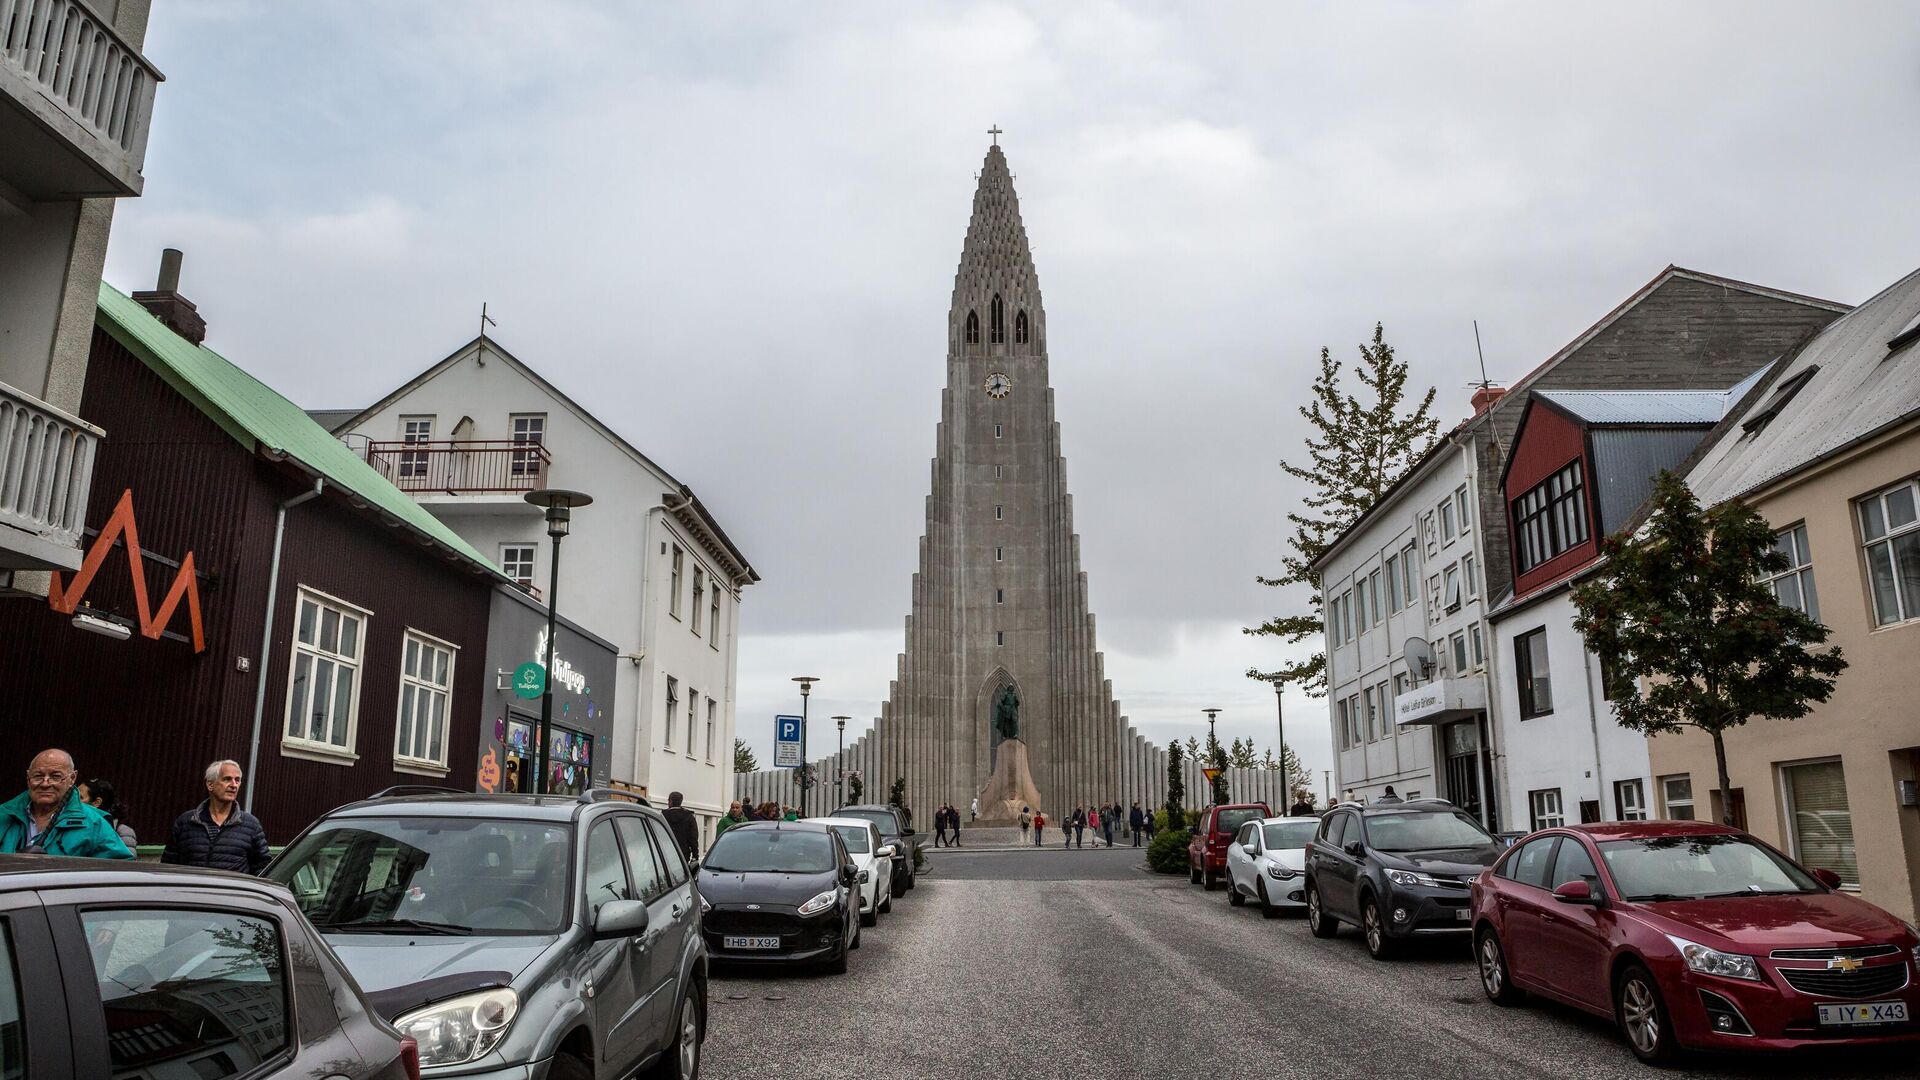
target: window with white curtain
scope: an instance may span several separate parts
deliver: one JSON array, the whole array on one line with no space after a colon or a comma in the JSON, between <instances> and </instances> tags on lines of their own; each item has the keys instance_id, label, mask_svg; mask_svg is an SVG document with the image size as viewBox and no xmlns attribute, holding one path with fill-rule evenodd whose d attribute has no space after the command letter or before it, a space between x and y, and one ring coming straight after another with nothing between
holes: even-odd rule
<instances>
[{"instance_id":1,"label":"window with white curtain","mask_svg":"<svg viewBox=\"0 0 1920 1080\"><path fill-rule=\"evenodd\" d=\"M1807 867L1832 870L1845 884L1858 886L1860 880L1856 854L1853 827L1842 764L1838 758L1779 766L1783 803L1789 824L1790 855Z\"/></svg>"}]
</instances>

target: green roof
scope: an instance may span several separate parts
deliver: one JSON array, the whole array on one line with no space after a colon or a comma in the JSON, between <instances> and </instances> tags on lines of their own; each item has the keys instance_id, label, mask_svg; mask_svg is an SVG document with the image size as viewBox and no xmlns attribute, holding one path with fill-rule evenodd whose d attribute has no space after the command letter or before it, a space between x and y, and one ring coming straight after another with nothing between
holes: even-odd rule
<instances>
[{"instance_id":1,"label":"green roof","mask_svg":"<svg viewBox=\"0 0 1920 1080\"><path fill-rule=\"evenodd\" d=\"M503 573L457 534L367 464L354 451L307 415L301 408L213 350L186 341L126 295L102 281L98 294L97 323L248 449L289 458L326 480L328 486L357 498L382 516L394 519L438 547L500 578Z\"/></svg>"}]
</instances>

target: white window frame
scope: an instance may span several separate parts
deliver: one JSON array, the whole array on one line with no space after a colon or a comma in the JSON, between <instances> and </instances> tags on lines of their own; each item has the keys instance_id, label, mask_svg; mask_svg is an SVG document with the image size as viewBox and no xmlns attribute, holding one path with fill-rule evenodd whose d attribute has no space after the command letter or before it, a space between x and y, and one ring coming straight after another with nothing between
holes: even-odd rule
<instances>
[{"instance_id":1,"label":"white window frame","mask_svg":"<svg viewBox=\"0 0 1920 1080\"><path fill-rule=\"evenodd\" d=\"M1461 535L1467 535L1471 525L1471 514L1467 486L1463 484L1455 491L1454 498L1457 509L1458 525Z\"/></svg>"},{"instance_id":2,"label":"white window frame","mask_svg":"<svg viewBox=\"0 0 1920 1080\"><path fill-rule=\"evenodd\" d=\"M665 676L665 706L663 712L663 720L660 725L663 734L662 743L662 750L667 753L673 753L672 737L674 724L677 719L679 681L671 676Z\"/></svg>"},{"instance_id":3,"label":"white window frame","mask_svg":"<svg viewBox=\"0 0 1920 1080\"><path fill-rule=\"evenodd\" d=\"M537 555L537 544L528 542L503 542L500 546L502 570L519 585L526 589L534 589ZM526 572L524 580L515 576L509 564L519 560L510 560L508 556L510 552L518 552L523 550L526 556L525 562Z\"/></svg>"},{"instance_id":4,"label":"white window frame","mask_svg":"<svg viewBox=\"0 0 1920 1080\"><path fill-rule=\"evenodd\" d=\"M1370 623L1376 625L1383 620L1383 600L1381 595L1382 583L1382 572L1381 568L1376 568L1369 573L1369 613Z\"/></svg>"},{"instance_id":5,"label":"white window frame","mask_svg":"<svg viewBox=\"0 0 1920 1080\"><path fill-rule=\"evenodd\" d=\"M1477 670L1485 667L1485 649L1480 624L1476 622L1469 625L1468 630L1468 635L1473 667Z\"/></svg>"},{"instance_id":6,"label":"white window frame","mask_svg":"<svg viewBox=\"0 0 1920 1080\"><path fill-rule=\"evenodd\" d=\"M1529 816L1532 831L1553 827L1564 826L1566 819L1561 789L1557 788L1534 789L1528 792Z\"/></svg>"},{"instance_id":7,"label":"white window frame","mask_svg":"<svg viewBox=\"0 0 1920 1080\"><path fill-rule=\"evenodd\" d=\"M1804 520L1775 532L1776 549L1784 540L1787 554L1794 564L1785 570L1764 579L1764 583L1774 592L1777 600L1784 605L1802 611L1815 621L1819 621L1818 600L1813 577L1809 542L1807 537L1806 524ZM1799 604L1790 604L1779 596L1781 585L1790 579L1794 581L1800 596ZM1874 603L1870 594L1867 602Z\"/></svg>"},{"instance_id":8,"label":"white window frame","mask_svg":"<svg viewBox=\"0 0 1920 1080\"><path fill-rule=\"evenodd\" d=\"M710 694L707 699L707 710L705 735L706 751L704 759L710 766L714 763L717 728L717 704L716 700Z\"/></svg>"},{"instance_id":9,"label":"white window frame","mask_svg":"<svg viewBox=\"0 0 1920 1080\"><path fill-rule=\"evenodd\" d=\"M708 643L711 649L718 651L720 647L721 629L721 609L722 593L716 582L710 584Z\"/></svg>"},{"instance_id":10,"label":"white window frame","mask_svg":"<svg viewBox=\"0 0 1920 1080\"><path fill-rule=\"evenodd\" d=\"M1399 554L1387 555L1383 561L1384 581L1387 590L1386 611L1390 615L1399 611L1402 605L1400 590L1400 577Z\"/></svg>"},{"instance_id":11,"label":"white window frame","mask_svg":"<svg viewBox=\"0 0 1920 1080\"><path fill-rule=\"evenodd\" d=\"M687 703L685 742L684 752L691 760L694 756L695 738L695 731L698 713L698 704L700 700L700 693L696 690L689 688Z\"/></svg>"},{"instance_id":12,"label":"white window frame","mask_svg":"<svg viewBox=\"0 0 1920 1080\"><path fill-rule=\"evenodd\" d=\"M298 585L295 592L293 622L289 629L289 661L281 730L281 748L283 755L341 764L357 762L357 728L365 650L373 612L347 601L304 585ZM336 671L343 667L351 671L345 746L290 733L296 681L293 674L303 653L311 658L309 672L323 660L333 664ZM320 625L326 608L358 620L355 651L351 656L300 642L298 630L302 603L316 604L316 628ZM331 714L336 683L329 688L328 706ZM300 730L305 730L304 706Z\"/></svg>"},{"instance_id":13,"label":"white window frame","mask_svg":"<svg viewBox=\"0 0 1920 1080\"><path fill-rule=\"evenodd\" d=\"M1638 777L1614 782L1614 798L1619 819L1625 821L1647 821L1651 815L1647 801L1644 781ZM1630 791L1633 795L1633 807L1629 809L1628 800L1624 796Z\"/></svg>"},{"instance_id":14,"label":"white window frame","mask_svg":"<svg viewBox=\"0 0 1920 1080\"><path fill-rule=\"evenodd\" d=\"M394 758L396 771L421 772L442 776L449 772L448 757L453 711L453 693L459 646L409 626L403 636L394 730ZM421 711L419 704L423 696L440 695L445 701L440 717L440 755L436 758L407 753L402 750L401 733L407 722L404 705L409 687L415 690L416 722ZM445 685L406 674L405 651L410 642L426 650L444 651L448 655Z\"/></svg>"},{"instance_id":15,"label":"white window frame","mask_svg":"<svg viewBox=\"0 0 1920 1080\"><path fill-rule=\"evenodd\" d=\"M1669 820L1695 820L1697 802L1692 789L1692 776L1688 773L1662 775L1656 779L1661 796L1665 818ZM1683 801L1673 800L1671 785L1678 781L1684 781L1688 785L1687 798ZM1686 810L1686 818L1676 818L1674 812L1675 806L1684 806Z\"/></svg>"},{"instance_id":16,"label":"white window frame","mask_svg":"<svg viewBox=\"0 0 1920 1080\"><path fill-rule=\"evenodd\" d=\"M1403 550L1401 559L1402 591L1404 605L1410 607L1414 605L1418 596L1418 584L1419 573L1414 561L1418 557L1416 544L1410 541Z\"/></svg>"},{"instance_id":17,"label":"white window frame","mask_svg":"<svg viewBox=\"0 0 1920 1080\"><path fill-rule=\"evenodd\" d=\"M1460 572L1457 564L1451 564L1443 570L1443 580L1442 593L1444 610L1450 613L1458 611L1463 603Z\"/></svg>"},{"instance_id":18,"label":"white window frame","mask_svg":"<svg viewBox=\"0 0 1920 1080\"><path fill-rule=\"evenodd\" d=\"M544 447L546 413L515 413L509 415L509 429L512 443L515 447L528 446ZM515 449L510 456L510 475L515 477L536 476L540 473L541 463L538 453Z\"/></svg>"},{"instance_id":19,"label":"white window frame","mask_svg":"<svg viewBox=\"0 0 1920 1080\"><path fill-rule=\"evenodd\" d=\"M692 600L689 612L690 618L689 622L691 633L696 636L700 636L705 603L706 576L703 567L696 565L693 570L692 587Z\"/></svg>"},{"instance_id":20,"label":"white window frame","mask_svg":"<svg viewBox=\"0 0 1920 1080\"><path fill-rule=\"evenodd\" d=\"M671 544L669 587L669 605L668 614L677 620L681 619L681 585L684 568L685 552L678 544Z\"/></svg>"},{"instance_id":21,"label":"white window frame","mask_svg":"<svg viewBox=\"0 0 1920 1080\"><path fill-rule=\"evenodd\" d=\"M1463 555L1459 563L1461 570L1464 599L1470 600L1478 596L1478 587L1476 567L1476 557L1471 553Z\"/></svg>"},{"instance_id":22,"label":"white window frame","mask_svg":"<svg viewBox=\"0 0 1920 1080\"><path fill-rule=\"evenodd\" d=\"M1367 741L1377 740L1378 710L1375 688L1369 686L1363 688L1361 696L1363 707L1361 724Z\"/></svg>"},{"instance_id":23,"label":"white window frame","mask_svg":"<svg viewBox=\"0 0 1920 1080\"><path fill-rule=\"evenodd\" d=\"M437 415L401 415L399 419L401 430L401 442L406 445L431 443L433 436L433 428L437 419ZM398 463L398 476L405 478L425 478L428 474L432 457L425 451L403 450Z\"/></svg>"},{"instance_id":24,"label":"white window frame","mask_svg":"<svg viewBox=\"0 0 1920 1080\"><path fill-rule=\"evenodd\" d=\"M1449 496L1439 504L1437 510L1439 522L1442 546L1451 545L1458 537L1458 531L1453 498Z\"/></svg>"},{"instance_id":25,"label":"white window frame","mask_svg":"<svg viewBox=\"0 0 1920 1080\"><path fill-rule=\"evenodd\" d=\"M1455 674L1463 674L1471 670L1466 639L1466 635L1460 631L1455 631L1449 637L1448 642L1450 650L1449 654L1455 669Z\"/></svg>"},{"instance_id":26,"label":"white window frame","mask_svg":"<svg viewBox=\"0 0 1920 1080\"><path fill-rule=\"evenodd\" d=\"M1801 850L1800 837L1794 823L1797 811L1794 803L1792 787L1788 775L1791 769L1809 766L1832 764L1841 767L1842 792L1848 799L1847 815L1850 831L1856 820L1851 807L1851 793L1845 789L1845 763L1838 754L1822 757L1776 762L1774 769L1782 816L1784 845L1792 858L1806 866L1816 866ZM1855 880L1849 880L1842 874L1843 888L1850 892L1859 891L1859 842L1856 834L1854 841ZM1839 868L1827 867L1839 875Z\"/></svg>"}]
</instances>

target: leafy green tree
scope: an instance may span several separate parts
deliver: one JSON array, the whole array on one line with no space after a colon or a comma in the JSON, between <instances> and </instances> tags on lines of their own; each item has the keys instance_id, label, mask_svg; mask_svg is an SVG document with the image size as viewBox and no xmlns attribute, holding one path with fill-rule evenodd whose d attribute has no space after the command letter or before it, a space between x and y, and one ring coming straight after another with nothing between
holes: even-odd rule
<instances>
[{"instance_id":1,"label":"leafy green tree","mask_svg":"<svg viewBox=\"0 0 1920 1080\"><path fill-rule=\"evenodd\" d=\"M857 804L861 802L864 794L864 786L862 774L857 771L849 771L845 778L848 804Z\"/></svg>"},{"instance_id":2,"label":"leafy green tree","mask_svg":"<svg viewBox=\"0 0 1920 1080\"><path fill-rule=\"evenodd\" d=\"M1280 462L1284 472L1308 485L1302 508L1287 515L1294 528L1279 577L1257 577L1261 584L1277 587L1305 586L1304 610L1280 615L1242 631L1252 635L1281 637L1290 645L1305 641L1324 642L1323 596L1312 563L1434 444L1439 422L1431 413L1436 391L1430 386L1414 408L1406 409L1408 365L1395 359L1393 348L1384 341L1383 325L1376 324L1371 343L1362 346L1353 373L1359 384L1358 396L1344 387L1342 365L1323 347L1309 402L1297 409L1310 428L1306 463ZM1325 649L1317 648L1304 660L1283 662L1276 670L1248 669L1248 677L1274 683L1300 685L1315 697L1326 693Z\"/></svg>"},{"instance_id":3,"label":"leafy green tree","mask_svg":"<svg viewBox=\"0 0 1920 1080\"><path fill-rule=\"evenodd\" d=\"M1621 534L1600 541L1604 563L1597 575L1574 591L1575 626L1601 662L1619 725L1651 736L1694 727L1712 736L1724 822L1731 825L1733 806L1723 733L1755 717L1798 719L1829 698L1845 662L1838 647L1815 652L1830 637L1828 628L1799 610L1781 605L1764 579L1790 566L1768 522L1744 503L1726 502L1704 511L1682 479L1664 470L1656 479L1650 516L1637 535Z\"/></svg>"},{"instance_id":4,"label":"leafy green tree","mask_svg":"<svg viewBox=\"0 0 1920 1080\"><path fill-rule=\"evenodd\" d=\"M1234 740L1229 750L1229 760L1233 768L1255 769L1261 767L1261 763L1254 753L1254 745L1251 738ZM1271 749L1267 752L1271 757Z\"/></svg>"},{"instance_id":5,"label":"leafy green tree","mask_svg":"<svg viewBox=\"0 0 1920 1080\"><path fill-rule=\"evenodd\" d=\"M734 772L739 773L752 773L759 769L756 757L749 746L741 738L735 738L734 743Z\"/></svg>"},{"instance_id":6,"label":"leafy green tree","mask_svg":"<svg viewBox=\"0 0 1920 1080\"><path fill-rule=\"evenodd\" d=\"M888 799L889 805L906 810L905 796L906 790L906 782L904 777L897 777L891 787Z\"/></svg>"},{"instance_id":7,"label":"leafy green tree","mask_svg":"<svg viewBox=\"0 0 1920 1080\"><path fill-rule=\"evenodd\" d=\"M1177 740L1172 740L1167 748L1167 796L1165 806L1169 831L1184 828L1184 752L1182 744Z\"/></svg>"}]
</instances>

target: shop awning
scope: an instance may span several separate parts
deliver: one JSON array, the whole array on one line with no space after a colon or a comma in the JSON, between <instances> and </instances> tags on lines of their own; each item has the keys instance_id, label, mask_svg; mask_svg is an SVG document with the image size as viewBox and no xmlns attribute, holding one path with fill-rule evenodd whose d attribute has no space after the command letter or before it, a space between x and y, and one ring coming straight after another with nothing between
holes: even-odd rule
<instances>
[{"instance_id":1,"label":"shop awning","mask_svg":"<svg viewBox=\"0 0 1920 1080\"><path fill-rule=\"evenodd\" d=\"M1488 698L1484 676L1469 676L1437 679L1416 687L1394 699L1395 726L1432 725L1471 717L1486 711Z\"/></svg>"}]
</instances>

